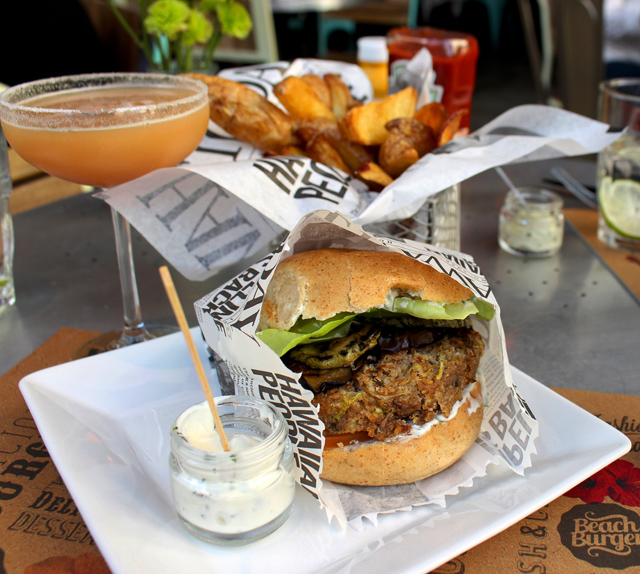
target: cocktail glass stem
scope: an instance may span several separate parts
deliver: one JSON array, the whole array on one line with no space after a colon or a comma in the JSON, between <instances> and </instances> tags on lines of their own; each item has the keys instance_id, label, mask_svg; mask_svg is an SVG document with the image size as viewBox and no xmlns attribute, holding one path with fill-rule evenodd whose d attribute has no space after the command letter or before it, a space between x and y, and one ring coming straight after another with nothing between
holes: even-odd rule
<instances>
[{"instance_id":1,"label":"cocktail glass stem","mask_svg":"<svg viewBox=\"0 0 640 574\"><path fill-rule=\"evenodd\" d=\"M148 340L154 337L146 329L142 319L132 251L131 231L129 222L112 207L112 217L115 235L116 248L123 299L124 315L124 328L122 336L110 346L116 348Z\"/></svg>"}]
</instances>

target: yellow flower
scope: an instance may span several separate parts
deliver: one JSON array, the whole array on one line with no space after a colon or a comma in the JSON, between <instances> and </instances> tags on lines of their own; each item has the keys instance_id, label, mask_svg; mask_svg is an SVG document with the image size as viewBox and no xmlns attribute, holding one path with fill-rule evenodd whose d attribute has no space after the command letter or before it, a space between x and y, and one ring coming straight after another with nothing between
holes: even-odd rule
<instances>
[{"instance_id":1,"label":"yellow flower","mask_svg":"<svg viewBox=\"0 0 640 574\"><path fill-rule=\"evenodd\" d=\"M145 27L148 33L157 35L162 34L166 35L170 41L177 39L178 35L186 29L191 13L191 9L186 3L181 0L158 0L149 7L148 14L144 21Z\"/></svg>"},{"instance_id":2,"label":"yellow flower","mask_svg":"<svg viewBox=\"0 0 640 574\"><path fill-rule=\"evenodd\" d=\"M222 3L216 5L216 12L220 22L223 34L241 39L246 38L252 29L252 22L249 14L243 5L232 0Z\"/></svg>"},{"instance_id":3,"label":"yellow flower","mask_svg":"<svg viewBox=\"0 0 640 574\"><path fill-rule=\"evenodd\" d=\"M195 10L191 12L186 28L183 33L181 39L182 43L187 46L192 46L199 43L205 43L211 35L213 31L213 26L211 23L203 13Z\"/></svg>"}]
</instances>

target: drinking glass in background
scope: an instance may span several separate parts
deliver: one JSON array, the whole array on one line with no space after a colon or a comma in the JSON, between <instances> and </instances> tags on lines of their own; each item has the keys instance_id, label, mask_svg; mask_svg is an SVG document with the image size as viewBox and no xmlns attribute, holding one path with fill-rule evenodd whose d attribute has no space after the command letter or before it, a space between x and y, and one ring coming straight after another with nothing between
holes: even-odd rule
<instances>
[{"instance_id":1,"label":"drinking glass in background","mask_svg":"<svg viewBox=\"0 0 640 574\"><path fill-rule=\"evenodd\" d=\"M15 293L13 273L14 239L12 217L9 204L9 196L12 190L12 183L9 166L7 144L0 126L0 311L5 308L15 303Z\"/></svg>"},{"instance_id":2,"label":"drinking glass in background","mask_svg":"<svg viewBox=\"0 0 640 574\"><path fill-rule=\"evenodd\" d=\"M597 181L599 208L598 235L599 239L613 247L634 251L640 251L640 78L623 78L602 81L599 88L599 119L616 129L628 128L619 139L598 154Z\"/></svg>"}]
</instances>

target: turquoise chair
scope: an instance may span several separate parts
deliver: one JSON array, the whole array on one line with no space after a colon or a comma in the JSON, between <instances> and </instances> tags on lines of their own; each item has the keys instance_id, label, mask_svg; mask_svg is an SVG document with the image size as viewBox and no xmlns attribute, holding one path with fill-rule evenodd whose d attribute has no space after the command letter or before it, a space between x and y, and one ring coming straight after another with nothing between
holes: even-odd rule
<instances>
[{"instance_id":1,"label":"turquoise chair","mask_svg":"<svg viewBox=\"0 0 640 574\"><path fill-rule=\"evenodd\" d=\"M492 47L495 49L499 48L501 25L504 11L507 0L476 0L485 6L488 15ZM464 2L468 2L470 0L464 0Z\"/></svg>"},{"instance_id":2,"label":"turquoise chair","mask_svg":"<svg viewBox=\"0 0 640 574\"><path fill-rule=\"evenodd\" d=\"M317 52L320 57L327 55L329 38L335 31L343 31L347 34L355 47L355 41L356 27L357 23L382 25L391 27L400 26L416 27L418 24L419 0L406 0L406 6L402 2L385 0L387 1L369 2L359 4L352 8L333 12L319 13L317 30L318 36Z\"/></svg>"}]
</instances>

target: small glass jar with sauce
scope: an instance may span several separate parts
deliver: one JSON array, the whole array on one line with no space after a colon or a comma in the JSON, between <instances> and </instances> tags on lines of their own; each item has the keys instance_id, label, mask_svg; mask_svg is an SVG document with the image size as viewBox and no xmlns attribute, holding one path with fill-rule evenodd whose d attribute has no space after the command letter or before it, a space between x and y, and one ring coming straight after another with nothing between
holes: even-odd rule
<instances>
[{"instance_id":1,"label":"small glass jar with sauce","mask_svg":"<svg viewBox=\"0 0 640 574\"><path fill-rule=\"evenodd\" d=\"M548 190L534 187L521 187L515 192L509 191L502 207L499 219L499 243L502 249L510 253L527 257L545 257L557 254L563 242L564 226L563 201L557 194Z\"/></svg>"},{"instance_id":2,"label":"small glass jar with sauce","mask_svg":"<svg viewBox=\"0 0 640 574\"><path fill-rule=\"evenodd\" d=\"M295 490L293 450L288 435L288 427L282 415L267 402L253 397L240 395L216 397L215 401L231 451L224 451L218 434L214 429L213 417L206 401L192 406L179 415L171 429L170 475L175 508L182 523L188 532L200 539L211 543L233 545L248 543L270 534L284 523L292 510Z\"/></svg>"}]
</instances>

